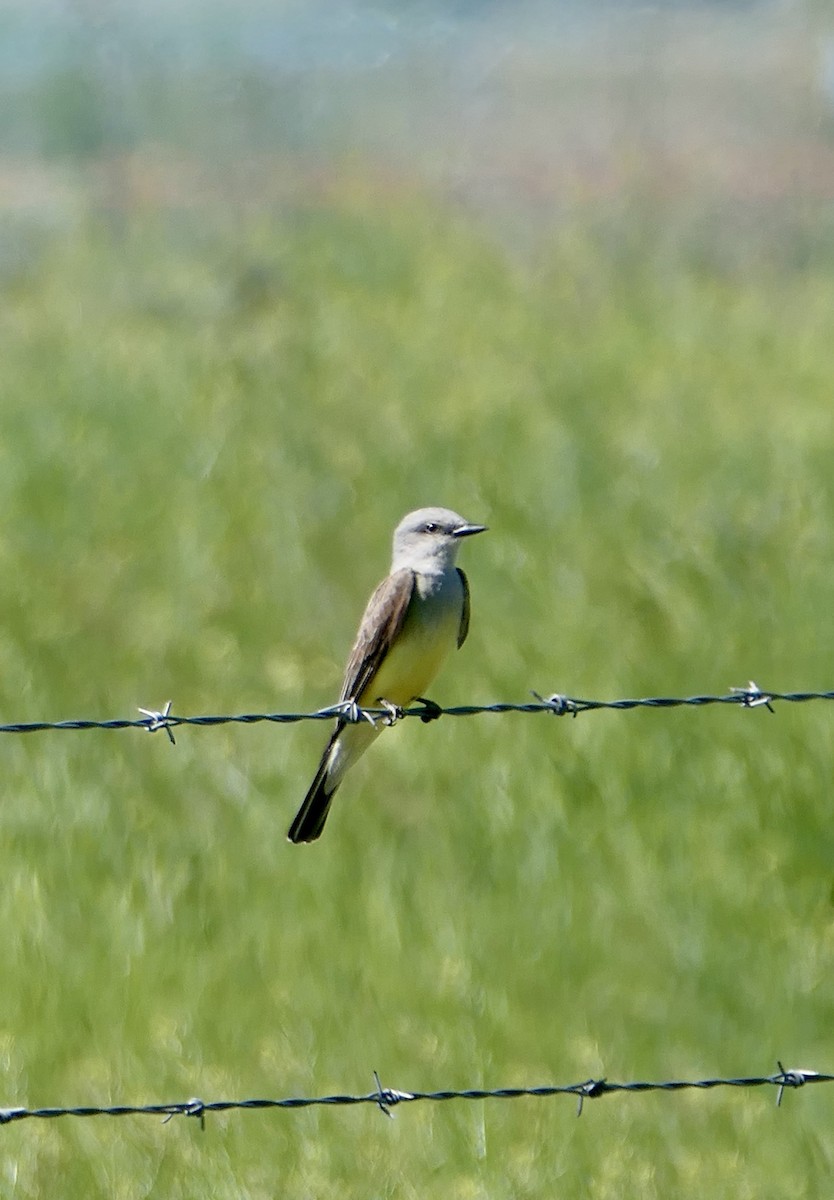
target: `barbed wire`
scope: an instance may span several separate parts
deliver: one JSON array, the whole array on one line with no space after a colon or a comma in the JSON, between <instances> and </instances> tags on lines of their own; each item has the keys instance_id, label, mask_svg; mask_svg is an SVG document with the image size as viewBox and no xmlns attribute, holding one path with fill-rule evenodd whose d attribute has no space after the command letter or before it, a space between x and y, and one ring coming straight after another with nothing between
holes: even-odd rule
<instances>
[{"instance_id":1,"label":"barbed wire","mask_svg":"<svg viewBox=\"0 0 834 1200\"><path fill-rule=\"evenodd\" d=\"M196 1117L204 1129L207 1114L236 1110L299 1109L317 1106L353 1106L372 1103L390 1118L398 1105L422 1101L432 1101L540 1098L567 1095L577 1097L577 1116L581 1116L585 1101L616 1093L673 1092L724 1088L747 1089L768 1086L777 1088L776 1104L780 1107L785 1089L795 1089L811 1083L834 1083L834 1075L806 1069L786 1069L778 1062L778 1071L770 1075L683 1080L615 1082L598 1077L574 1084L524 1087L450 1089L430 1092L405 1091L383 1087L378 1074L374 1071L375 1090L366 1094L340 1094L314 1097L205 1101L195 1097L183 1102L129 1105L24 1108L20 1107L0 1108L0 1126L27 1119L53 1119L63 1117L129 1116L140 1115L161 1116L166 1123L176 1116Z\"/></svg>"},{"instance_id":2,"label":"barbed wire","mask_svg":"<svg viewBox=\"0 0 834 1200\"><path fill-rule=\"evenodd\" d=\"M0 1126L31 1118L149 1115L162 1117L166 1123L176 1116L196 1117L204 1129L206 1114L218 1112L374 1104L389 1117L398 1104L428 1101L540 1098L571 1094L577 1098L577 1115L581 1115L585 1101L616 1093L670 1092L770 1086L777 1088L776 1106L781 1105L785 1089L802 1087L806 1084L834 1082L834 1075L806 1069L786 1069L778 1062L778 1072L769 1075L681 1080L617 1082L599 1078L573 1084L489 1089L475 1088L427 1092L405 1091L383 1087L375 1071L376 1090L366 1094L342 1094L314 1097L205 1101L197 1098L171 1103L0 1108ZM760 689L752 680L745 688L731 688L728 694L663 697L626 698L607 701L572 697L556 693L546 697L533 692L534 702L442 707L425 700L417 707L402 709L389 705L382 708L363 708L351 702L305 713L247 713L220 715L184 716L173 714L171 700L160 710L140 708L141 718L93 719L0 723L0 733L139 729L153 733L163 729L174 744L173 730L181 726L214 727L227 724L294 723L338 718L350 722L382 720L390 724L404 717L418 717L425 722L443 716L518 713L546 713L561 716L604 710L662 709L724 705L747 708L766 707L771 713L775 702L798 703L834 700L834 691L780 692Z\"/></svg>"},{"instance_id":3,"label":"barbed wire","mask_svg":"<svg viewBox=\"0 0 834 1200\"><path fill-rule=\"evenodd\" d=\"M567 696L557 693L545 696L532 692L535 701L524 703L500 703L443 707L424 700L417 706L403 709L392 705L376 708L363 708L352 701L309 712L240 713L236 714L184 716L172 713L172 700L161 709L139 708L141 718L89 719L0 723L0 733L23 734L50 731L113 730L138 729L153 733L164 729L171 743L175 742L173 730L181 726L214 727L229 724L253 725L258 723L291 724L307 721L329 721L335 718L354 723L364 721L392 724L403 718L417 717L426 723L442 716L465 717L476 715L516 713L525 714L545 713L558 716L572 715L603 710L668 709L680 707L699 708L716 705L749 708L765 707L772 713L776 703L801 703L834 700L834 691L804 691L782 692L761 689L751 681L746 687L732 688L724 695L703 694L681 697L661 696L599 700Z\"/></svg>"}]
</instances>

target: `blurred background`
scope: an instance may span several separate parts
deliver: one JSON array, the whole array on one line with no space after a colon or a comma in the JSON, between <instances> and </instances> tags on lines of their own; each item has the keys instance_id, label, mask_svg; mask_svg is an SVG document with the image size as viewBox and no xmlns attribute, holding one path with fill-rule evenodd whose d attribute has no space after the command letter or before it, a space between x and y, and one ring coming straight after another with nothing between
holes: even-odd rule
<instances>
[{"instance_id":1,"label":"blurred background","mask_svg":"<svg viewBox=\"0 0 834 1200\"><path fill-rule=\"evenodd\" d=\"M834 491L834 17L823 3L291 3L231 0L0 1L0 721L129 716L172 700L177 714L312 710L332 701L365 598L388 567L391 530L410 508L442 503L491 528L460 556L473 592L472 633L431 691L443 705L528 700L531 689L590 697L718 692L753 681L778 691L832 688ZM0 1105L14 1107L369 1092L375 1068L386 1086L409 1090L766 1074L784 1066L834 1070L834 846L830 830L832 715L819 704L750 711L723 709L407 721L382 739L342 787L321 843L296 849L284 840L326 737L321 724L180 729L176 747L138 731L4 735L0 838ZM390 1123L372 1108L229 1114L162 1127L150 1119L22 1121L4 1129L0 1192L15 1197L63 1196L282 1197L820 1196L831 1178L833 1090L790 1092L777 1112L772 1091L617 1096L585 1107L558 1099L404 1106Z\"/></svg>"},{"instance_id":2,"label":"blurred background","mask_svg":"<svg viewBox=\"0 0 834 1200\"><path fill-rule=\"evenodd\" d=\"M474 219L518 253L578 215L617 227L638 218L663 237L732 267L783 242L779 254L793 264L819 246L818 221L831 197L834 37L826 5L809 3L532 3L337 4L208 0L200 4L90 0L53 4L4 1L2 8L2 203L5 216L31 233L65 230L92 214L109 217L115 228L161 213L197 222L196 211L246 221L309 203L348 176L386 197L413 186Z\"/></svg>"}]
</instances>

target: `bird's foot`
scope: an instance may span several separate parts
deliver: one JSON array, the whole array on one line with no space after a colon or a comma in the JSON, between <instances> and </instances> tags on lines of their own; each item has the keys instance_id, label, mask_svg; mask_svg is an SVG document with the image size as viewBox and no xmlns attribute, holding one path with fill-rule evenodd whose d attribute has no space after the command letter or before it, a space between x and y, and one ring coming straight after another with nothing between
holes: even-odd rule
<instances>
[{"instance_id":1,"label":"bird's foot","mask_svg":"<svg viewBox=\"0 0 834 1200\"><path fill-rule=\"evenodd\" d=\"M443 711L440 705L433 701L424 697L419 696L414 698L424 706L424 711L419 715L422 722L427 723L437 719L441 716Z\"/></svg>"}]
</instances>

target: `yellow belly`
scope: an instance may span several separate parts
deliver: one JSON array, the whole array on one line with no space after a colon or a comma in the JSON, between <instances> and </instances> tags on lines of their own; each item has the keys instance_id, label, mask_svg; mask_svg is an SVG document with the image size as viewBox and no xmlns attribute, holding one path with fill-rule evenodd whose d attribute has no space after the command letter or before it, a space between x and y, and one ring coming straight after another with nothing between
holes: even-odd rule
<instances>
[{"instance_id":1,"label":"yellow belly","mask_svg":"<svg viewBox=\"0 0 834 1200\"><path fill-rule=\"evenodd\" d=\"M402 707L408 706L416 697L424 695L451 649L456 645L460 622L463 599L462 588L455 577L454 584L438 595L422 598L415 592L402 630L379 669L358 698L360 705L373 706L380 698Z\"/></svg>"}]
</instances>

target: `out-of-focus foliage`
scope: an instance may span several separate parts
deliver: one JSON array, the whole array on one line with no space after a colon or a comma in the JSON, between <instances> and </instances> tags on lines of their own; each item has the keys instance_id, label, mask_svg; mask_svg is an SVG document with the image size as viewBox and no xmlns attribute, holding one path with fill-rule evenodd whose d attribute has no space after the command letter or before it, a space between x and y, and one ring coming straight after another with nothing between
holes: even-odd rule
<instances>
[{"instance_id":1,"label":"out-of-focus foliage","mask_svg":"<svg viewBox=\"0 0 834 1200\"><path fill-rule=\"evenodd\" d=\"M832 685L834 282L823 186L824 99L797 65L817 32L802 22L732 90L696 88L680 59L667 60L668 126L643 122L614 68L615 18L596 88L562 67L537 91L549 45L481 41L482 83L457 81L469 103L443 112L444 76L430 54L360 72L333 124L298 108L282 127L285 96L347 97L334 72L261 65L250 90L215 57L136 90L131 106L88 103L114 61L100 52L103 18L126 20L123 10L85 11L92 49L14 86L38 91L43 107L1 114L5 206L0 238L0 715L7 720L131 714L171 698L180 713L320 707L338 693L342 663L368 592L386 569L393 524L411 507L435 502L490 524L463 552L473 596L472 631L432 694L442 702L525 700L531 690L610 696ZM92 732L5 737L0 811L0 1098L5 1106L370 1090L373 1068L388 1086L410 1089L830 1069L832 940L831 715L826 706L409 722L384 735L339 794L324 839L310 848L289 847L284 836L325 737L320 725L182 730L173 749L161 735ZM69 1197L819 1197L831 1179L833 1091L805 1088L776 1113L771 1093L624 1096L589 1105L578 1123L570 1101L407 1107L388 1123L374 1110L307 1111L210 1117L207 1129L138 1119L17 1123L3 1129L0 1194ZM761 121L762 80L791 81L781 126ZM686 112L692 129L722 130L676 146ZM751 167L750 128L773 148ZM164 89L181 79L182 114Z\"/></svg>"}]
</instances>

